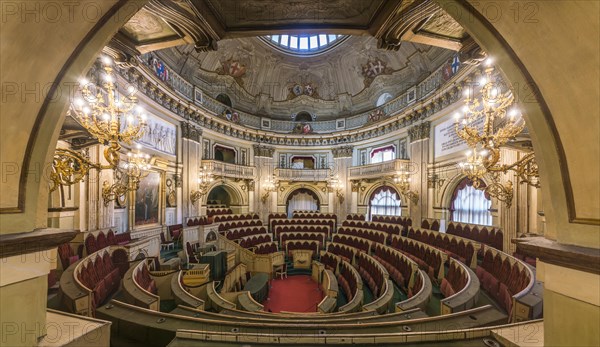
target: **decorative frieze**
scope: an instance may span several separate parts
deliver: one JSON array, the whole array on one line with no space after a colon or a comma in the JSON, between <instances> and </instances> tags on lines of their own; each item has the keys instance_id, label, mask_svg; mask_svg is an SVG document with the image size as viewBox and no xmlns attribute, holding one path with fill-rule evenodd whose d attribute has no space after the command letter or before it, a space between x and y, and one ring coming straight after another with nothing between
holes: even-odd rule
<instances>
[{"instance_id":1,"label":"decorative frieze","mask_svg":"<svg viewBox=\"0 0 600 347\"><path fill-rule=\"evenodd\" d=\"M256 157L260 157L273 158L273 155L275 150L273 147L262 145L253 145L254 150L254 154Z\"/></svg>"},{"instance_id":2,"label":"decorative frieze","mask_svg":"<svg viewBox=\"0 0 600 347\"><path fill-rule=\"evenodd\" d=\"M306 147L315 146L331 146L356 142L376 138L412 125L423 120L460 99L463 79L474 73L466 74L453 86L440 93L432 95L429 100L422 100L421 106L403 114L390 114L387 120L379 123L377 127L368 127L354 130L351 134L319 134L320 136L301 135L297 137L288 134L266 133L258 134L254 129L239 125L227 123L216 115L212 115L209 111L197 108L195 105L176 100L175 95L162 89L162 85L156 85L148 79L144 74L137 71L141 66L125 69L121 69L117 71L131 83L136 84L140 91L167 109L204 128L244 140L260 142L265 144ZM401 112L402 108L395 112ZM186 137L184 132L184 138L194 138ZM411 136L411 141L415 138ZM182 129L182 133L186 130Z\"/></svg>"},{"instance_id":3,"label":"decorative frieze","mask_svg":"<svg viewBox=\"0 0 600 347\"><path fill-rule=\"evenodd\" d=\"M332 152L334 159L343 158L351 158L352 156L353 150L353 146L343 146L336 148L332 149Z\"/></svg>"},{"instance_id":4,"label":"decorative frieze","mask_svg":"<svg viewBox=\"0 0 600 347\"><path fill-rule=\"evenodd\" d=\"M191 124L186 122L181 122L181 127L182 139L186 139L200 143L202 134L202 129Z\"/></svg>"},{"instance_id":5,"label":"decorative frieze","mask_svg":"<svg viewBox=\"0 0 600 347\"><path fill-rule=\"evenodd\" d=\"M430 134L431 123L428 121L426 121L414 126L409 129L408 131L411 143L416 141L425 139L429 138Z\"/></svg>"}]
</instances>

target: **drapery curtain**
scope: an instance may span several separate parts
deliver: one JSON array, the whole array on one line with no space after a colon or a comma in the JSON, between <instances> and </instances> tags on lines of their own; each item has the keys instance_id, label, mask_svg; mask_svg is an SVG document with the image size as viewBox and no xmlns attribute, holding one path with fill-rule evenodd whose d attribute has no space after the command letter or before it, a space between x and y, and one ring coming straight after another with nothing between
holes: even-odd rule
<instances>
[{"instance_id":1,"label":"drapery curtain","mask_svg":"<svg viewBox=\"0 0 600 347\"><path fill-rule=\"evenodd\" d=\"M485 225L492 225L492 216L489 210L491 206L491 201L482 190L475 189L471 184L465 184L455 192L455 197L452 203L452 220L456 222Z\"/></svg>"},{"instance_id":2,"label":"drapery curtain","mask_svg":"<svg viewBox=\"0 0 600 347\"><path fill-rule=\"evenodd\" d=\"M374 215L380 215L401 216L401 202L396 191L389 187L384 186L378 189L373 193L370 201L369 210L369 220Z\"/></svg>"},{"instance_id":3,"label":"drapery curtain","mask_svg":"<svg viewBox=\"0 0 600 347\"><path fill-rule=\"evenodd\" d=\"M386 146L388 147L381 148L374 150L371 154L371 163L378 163L395 159L395 148L392 146Z\"/></svg>"},{"instance_id":4,"label":"drapery curtain","mask_svg":"<svg viewBox=\"0 0 600 347\"><path fill-rule=\"evenodd\" d=\"M288 206L288 217L291 218L294 211L298 210L309 211L318 211L319 209L317 200L315 200L313 196L307 193L302 192L294 195L289 201Z\"/></svg>"}]
</instances>

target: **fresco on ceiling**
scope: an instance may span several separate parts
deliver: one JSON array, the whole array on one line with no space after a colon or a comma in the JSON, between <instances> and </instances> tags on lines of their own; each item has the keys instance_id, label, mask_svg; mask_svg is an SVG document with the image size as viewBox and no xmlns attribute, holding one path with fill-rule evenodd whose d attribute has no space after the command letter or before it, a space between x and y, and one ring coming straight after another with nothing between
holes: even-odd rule
<instances>
[{"instance_id":1,"label":"fresco on ceiling","mask_svg":"<svg viewBox=\"0 0 600 347\"><path fill-rule=\"evenodd\" d=\"M169 69L164 62L158 59L153 55L149 55L148 58L147 62L148 66L152 69L155 75L164 82L170 83L170 78Z\"/></svg>"},{"instance_id":2,"label":"fresco on ceiling","mask_svg":"<svg viewBox=\"0 0 600 347\"><path fill-rule=\"evenodd\" d=\"M292 83L292 85L288 87L288 95L287 100L291 100L302 95L306 95L316 99L320 99L318 91L318 87L314 83L308 82L310 83Z\"/></svg>"},{"instance_id":3,"label":"fresco on ceiling","mask_svg":"<svg viewBox=\"0 0 600 347\"><path fill-rule=\"evenodd\" d=\"M234 78L239 85L243 87L244 86L244 82L243 78L247 71L246 65L241 63L242 62L232 59L234 58L228 58L230 59L220 61L221 66L216 70L217 74L222 75L230 76Z\"/></svg>"},{"instance_id":4,"label":"fresco on ceiling","mask_svg":"<svg viewBox=\"0 0 600 347\"><path fill-rule=\"evenodd\" d=\"M362 64L362 75L364 78L364 82L365 88L369 87L377 76L384 75L390 75L395 72L392 68L388 67L386 62L378 58L373 59L369 59L366 64Z\"/></svg>"},{"instance_id":5,"label":"fresco on ceiling","mask_svg":"<svg viewBox=\"0 0 600 347\"><path fill-rule=\"evenodd\" d=\"M442 69L442 76L444 80L444 81L448 81L459 69L461 64L460 61L458 54L455 55L455 56L451 58L447 61Z\"/></svg>"},{"instance_id":6,"label":"fresco on ceiling","mask_svg":"<svg viewBox=\"0 0 600 347\"><path fill-rule=\"evenodd\" d=\"M383 119L387 116L381 108L371 112L368 116L367 123L375 123Z\"/></svg>"},{"instance_id":7,"label":"fresco on ceiling","mask_svg":"<svg viewBox=\"0 0 600 347\"><path fill-rule=\"evenodd\" d=\"M221 117L222 117L233 123L238 124L240 123L240 118L239 113L230 109L227 109L222 112Z\"/></svg>"},{"instance_id":8,"label":"fresco on ceiling","mask_svg":"<svg viewBox=\"0 0 600 347\"><path fill-rule=\"evenodd\" d=\"M313 132L312 126L308 123L301 122L303 123L297 123L291 133L294 134L302 134L300 135L312 134Z\"/></svg>"}]
</instances>

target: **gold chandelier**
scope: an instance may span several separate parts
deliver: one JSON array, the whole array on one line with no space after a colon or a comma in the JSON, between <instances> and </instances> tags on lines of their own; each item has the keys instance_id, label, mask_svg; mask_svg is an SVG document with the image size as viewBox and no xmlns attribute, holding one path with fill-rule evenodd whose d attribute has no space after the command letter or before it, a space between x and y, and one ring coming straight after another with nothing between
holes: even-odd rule
<instances>
[{"instance_id":1,"label":"gold chandelier","mask_svg":"<svg viewBox=\"0 0 600 347\"><path fill-rule=\"evenodd\" d=\"M115 176L116 183L109 185L107 181L104 181L102 190L102 194L105 206L107 206L109 202L117 199L123 196L129 191L138 191L141 180L149 175L149 171L151 167L150 162L151 158L150 155L142 153L138 151L139 152L128 152L126 161L120 163L119 167L115 169Z\"/></svg>"},{"instance_id":2,"label":"gold chandelier","mask_svg":"<svg viewBox=\"0 0 600 347\"><path fill-rule=\"evenodd\" d=\"M191 204L195 204L200 198L208 193L208 189L214 180L213 176L213 172L204 165L200 170L198 174L198 191L192 191L190 195Z\"/></svg>"},{"instance_id":3,"label":"gold chandelier","mask_svg":"<svg viewBox=\"0 0 600 347\"><path fill-rule=\"evenodd\" d=\"M503 90L503 84L498 81L495 75L491 60L488 58L485 63L484 74L478 84L482 86L479 97L475 97L475 91L469 86L465 91L465 103L462 116L459 112L455 116L455 130L458 136L467 143L470 149L467 153L467 160L459 163L459 167L465 176L474 182L474 188L484 189L487 193L510 206L513 200L512 181L507 181L504 185L500 181L500 173L505 174L509 171L514 171L519 178L520 183L525 183L539 188L539 175L537 163L533 152L527 154L515 163L509 164L500 164L500 149L525 129L525 123L514 106L514 96L510 90ZM491 182L484 187L478 183L485 177Z\"/></svg>"},{"instance_id":4,"label":"gold chandelier","mask_svg":"<svg viewBox=\"0 0 600 347\"><path fill-rule=\"evenodd\" d=\"M410 189L410 182L411 180L409 171L400 171L395 174L393 178L394 183L398 189L400 194L415 204L417 203L419 198L418 193L414 192Z\"/></svg>"},{"instance_id":5,"label":"gold chandelier","mask_svg":"<svg viewBox=\"0 0 600 347\"><path fill-rule=\"evenodd\" d=\"M100 170L117 168L119 164L119 153L122 143L131 145L133 141L139 140L144 134L147 128L146 117L143 108L137 105L137 99L134 94L135 88L131 85L127 91L128 95L123 97L117 92L116 81L112 66L112 60L108 57L102 57L103 80L102 88L83 77L79 82L79 94L71 105L67 114L77 120L92 136L105 145L104 156L109 165L94 164L87 158L75 151L64 149L56 149L53 161L53 171L50 176L52 182L51 193L61 185L70 185L80 182L88 173L90 169Z\"/></svg>"}]
</instances>

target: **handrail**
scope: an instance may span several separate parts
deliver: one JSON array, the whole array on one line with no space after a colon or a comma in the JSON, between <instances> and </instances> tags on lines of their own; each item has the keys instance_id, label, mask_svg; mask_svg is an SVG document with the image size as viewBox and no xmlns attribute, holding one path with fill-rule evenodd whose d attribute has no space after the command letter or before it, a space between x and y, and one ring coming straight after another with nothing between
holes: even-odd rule
<instances>
[{"instance_id":1,"label":"handrail","mask_svg":"<svg viewBox=\"0 0 600 347\"><path fill-rule=\"evenodd\" d=\"M207 297L212 307L217 310L220 311L224 309L236 309L236 304L229 301L223 298L217 291L215 285L216 281L212 281L210 285L207 286ZM212 306L216 304L216 307Z\"/></svg>"},{"instance_id":2,"label":"handrail","mask_svg":"<svg viewBox=\"0 0 600 347\"><path fill-rule=\"evenodd\" d=\"M352 299L346 304L338 308L338 312L353 312L361 309L364 297L363 289L363 282L361 277L356 269L349 263L342 259L340 259L340 262L346 264L346 266L350 271L354 277L356 282L356 291Z\"/></svg>"},{"instance_id":3,"label":"handrail","mask_svg":"<svg viewBox=\"0 0 600 347\"><path fill-rule=\"evenodd\" d=\"M311 181L309 182L325 181L329 179L331 169L304 169L282 168L276 168L275 170L279 179L291 181Z\"/></svg>"},{"instance_id":4,"label":"handrail","mask_svg":"<svg viewBox=\"0 0 600 347\"><path fill-rule=\"evenodd\" d=\"M123 291L127 300L128 300L135 305L155 310L159 310L160 306L160 297L147 291L138 284L135 280L135 275L138 271L142 271L141 269L145 264L145 259L140 261L135 265L131 266L125 274L123 278Z\"/></svg>"},{"instance_id":5,"label":"handrail","mask_svg":"<svg viewBox=\"0 0 600 347\"><path fill-rule=\"evenodd\" d=\"M510 324L494 325L473 328L457 329L455 325L450 329L435 331L418 331L386 333L354 334L338 334L319 337L309 334L299 334L293 335L293 342L299 345L318 344L325 345L331 339L340 344L351 345L378 345L387 344L442 344L446 341L455 346L457 343L453 341L469 340L476 336L480 338L491 337L494 330L503 330L522 327L523 331L535 331L539 328L525 328L532 324L542 324L543 319L535 320ZM179 329L176 334L175 341L182 344L190 344L194 341L230 341L240 343L248 341L255 341L262 338L271 342L272 345L289 344L289 336L274 333L268 334L246 333L238 333L203 330L193 330Z\"/></svg>"},{"instance_id":6,"label":"handrail","mask_svg":"<svg viewBox=\"0 0 600 347\"><path fill-rule=\"evenodd\" d=\"M183 288L182 283L183 270L180 270L177 275L172 276L171 281L171 289L175 302L179 305L183 305L188 306L192 308L199 309L204 309L205 301L196 297Z\"/></svg>"},{"instance_id":7,"label":"handrail","mask_svg":"<svg viewBox=\"0 0 600 347\"><path fill-rule=\"evenodd\" d=\"M390 303L393 298L394 292L392 281L389 279L384 280L385 289L384 293L371 302L362 306L364 310L374 310L381 314L384 314L388 312Z\"/></svg>"},{"instance_id":8,"label":"handrail","mask_svg":"<svg viewBox=\"0 0 600 347\"><path fill-rule=\"evenodd\" d=\"M341 324L337 323L322 322L290 325L288 322L271 323L261 322L247 322L242 319L234 321L183 316L151 310L118 301L113 299L109 305L104 305L97 310L98 318L116 321L125 320L152 328L173 329L196 326L200 323L219 331L237 328L239 333L249 332L264 333L272 332L274 328L286 331L293 329L295 333L305 332L316 334L323 329L330 329L337 334L351 333L355 334L388 333L405 331L404 326L412 326L422 331L444 329L444 322L450 326L463 326L467 329L500 321L506 320L506 314L496 309L491 305L487 305L460 312L454 313L444 316L417 318L406 321L391 321ZM168 319L169 324L164 324L156 317Z\"/></svg>"},{"instance_id":9,"label":"handrail","mask_svg":"<svg viewBox=\"0 0 600 347\"><path fill-rule=\"evenodd\" d=\"M208 159L202 160L202 165L207 167L207 169L212 170L213 175L226 177L239 178L254 178L256 175L256 167L224 162L216 160Z\"/></svg>"},{"instance_id":10,"label":"handrail","mask_svg":"<svg viewBox=\"0 0 600 347\"><path fill-rule=\"evenodd\" d=\"M249 312L262 311L264 310L264 306L256 301L252 296L250 292L251 291L244 291L238 295L238 301L242 309Z\"/></svg>"},{"instance_id":11,"label":"handrail","mask_svg":"<svg viewBox=\"0 0 600 347\"><path fill-rule=\"evenodd\" d=\"M461 272L467 276L467 282L464 288L449 297L440 300L441 310L442 314L466 310L475 306L479 298L480 284L479 280L475 273L467 266L461 262L452 258L449 258L450 266L454 263L462 270Z\"/></svg>"},{"instance_id":12,"label":"handrail","mask_svg":"<svg viewBox=\"0 0 600 347\"><path fill-rule=\"evenodd\" d=\"M405 171L409 169L410 160L405 159L393 159L395 160L386 161L379 163L370 164L355 166L349 168L349 178L355 178L377 176L379 177L383 174L391 173L395 173L399 171Z\"/></svg>"},{"instance_id":13,"label":"handrail","mask_svg":"<svg viewBox=\"0 0 600 347\"><path fill-rule=\"evenodd\" d=\"M396 303L396 308L402 311L402 312L413 309L418 308L425 310L428 303L431 297L433 287L430 278L421 270L417 270L417 274L421 277L422 284L421 288L418 293L414 294L412 297L400 302Z\"/></svg>"}]
</instances>

